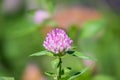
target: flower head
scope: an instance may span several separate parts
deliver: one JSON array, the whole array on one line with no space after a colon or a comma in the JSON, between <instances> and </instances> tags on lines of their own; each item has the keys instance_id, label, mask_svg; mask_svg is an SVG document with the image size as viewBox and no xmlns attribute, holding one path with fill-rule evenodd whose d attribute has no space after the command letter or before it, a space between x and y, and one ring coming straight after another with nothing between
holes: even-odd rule
<instances>
[{"instance_id":1,"label":"flower head","mask_svg":"<svg viewBox=\"0 0 120 80\"><path fill-rule=\"evenodd\" d=\"M49 33L48 33L43 45L46 49L57 54L60 53L65 52L63 51L67 51L71 48L72 42L72 41L68 36L64 30L57 28L53 30Z\"/></svg>"},{"instance_id":2,"label":"flower head","mask_svg":"<svg viewBox=\"0 0 120 80\"><path fill-rule=\"evenodd\" d=\"M50 17L50 16L48 12L40 10L39 10L35 12L34 18L34 22L37 24L44 23L42 22Z\"/></svg>"}]
</instances>

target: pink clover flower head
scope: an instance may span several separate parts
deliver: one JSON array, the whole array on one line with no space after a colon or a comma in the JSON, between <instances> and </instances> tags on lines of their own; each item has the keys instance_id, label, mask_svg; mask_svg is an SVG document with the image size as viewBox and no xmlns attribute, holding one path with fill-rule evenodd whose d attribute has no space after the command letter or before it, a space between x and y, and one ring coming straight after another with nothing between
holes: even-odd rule
<instances>
[{"instance_id":1,"label":"pink clover flower head","mask_svg":"<svg viewBox=\"0 0 120 80\"><path fill-rule=\"evenodd\" d=\"M46 49L49 51L50 51L56 54L63 53L61 52L68 51L70 49L73 41L70 39L64 30L57 28L53 30L49 33L48 33L46 38L43 44L43 45L45 48Z\"/></svg>"},{"instance_id":2,"label":"pink clover flower head","mask_svg":"<svg viewBox=\"0 0 120 80\"><path fill-rule=\"evenodd\" d=\"M36 10L34 17L34 21L36 24L40 24L44 22L46 19L50 18L50 14L48 12L40 10L38 10L37 12Z\"/></svg>"}]
</instances>

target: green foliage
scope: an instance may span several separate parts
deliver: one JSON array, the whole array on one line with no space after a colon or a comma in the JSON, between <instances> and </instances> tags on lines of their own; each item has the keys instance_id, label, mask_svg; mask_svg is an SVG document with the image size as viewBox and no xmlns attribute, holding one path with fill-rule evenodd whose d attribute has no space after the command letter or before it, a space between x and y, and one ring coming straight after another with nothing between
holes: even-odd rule
<instances>
[{"instance_id":1,"label":"green foliage","mask_svg":"<svg viewBox=\"0 0 120 80\"><path fill-rule=\"evenodd\" d=\"M69 80L73 80L79 77L87 71L89 67L86 67L86 68L79 72L74 73L70 78L67 79Z\"/></svg>"},{"instance_id":2,"label":"green foliage","mask_svg":"<svg viewBox=\"0 0 120 80\"><path fill-rule=\"evenodd\" d=\"M26 19L28 17L23 16L25 17L19 18L19 20L16 20L11 23L9 21L9 23L4 26L6 26L10 25L12 27L10 28L5 27L6 33L5 31L5 36L8 38L12 38L13 39L18 38L22 38L26 36L26 37L36 32L40 29L41 26L39 26L31 22L30 20Z\"/></svg>"},{"instance_id":3,"label":"green foliage","mask_svg":"<svg viewBox=\"0 0 120 80\"><path fill-rule=\"evenodd\" d=\"M55 5L53 1L47 0L38 0L38 1L40 4L41 6L39 7L48 11L49 11L52 15L55 10Z\"/></svg>"},{"instance_id":4,"label":"green foliage","mask_svg":"<svg viewBox=\"0 0 120 80\"><path fill-rule=\"evenodd\" d=\"M38 52L31 55L29 56L41 56L45 55L53 57L54 56L57 58L51 62L51 64L54 69L57 68L57 70L59 73L60 76L61 74L61 80L66 80L64 79L72 80L79 77L81 75L88 69L88 67L83 70L79 72L77 72L72 75L68 74L70 73L72 68L68 67L67 67L63 69L60 68L62 68L61 65L62 62L60 57L62 56L57 55L59 56L53 55L54 54L48 51L40 51L42 52ZM87 59L93 60L93 59L86 56L82 53L77 51L68 51L65 53L68 53L70 55L78 57L78 58ZM46 75L49 76L55 77L55 74L51 72L45 72Z\"/></svg>"},{"instance_id":5,"label":"green foliage","mask_svg":"<svg viewBox=\"0 0 120 80\"><path fill-rule=\"evenodd\" d=\"M76 41L78 38L79 31L78 26L74 25L71 25L68 29L68 33L70 37L75 43L73 44L76 44Z\"/></svg>"},{"instance_id":6,"label":"green foliage","mask_svg":"<svg viewBox=\"0 0 120 80\"><path fill-rule=\"evenodd\" d=\"M40 51L42 52L38 52L31 55L29 56L41 56L45 55L49 56L53 56L53 53L52 53L48 51Z\"/></svg>"},{"instance_id":7,"label":"green foliage","mask_svg":"<svg viewBox=\"0 0 120 80\"><path fill-rule=\"evenodd\" d=\"M55 75L55 73L49 72L45 72L46 75L52 77L56 76Z\"/></svg>"},{"instance_id":8,"label":"green foliage","mask_svg":"<svg viewBox=\"0 0 120 80\"><path fill-rule=\"evenodd\" d=\"M12 77L0 77L0 80L14 80L14 78Z\"/></svg>"},{"instance_id":9,"label":"green foliage","mask_svg":"<svg viewBox=\"0 0 120 80\"><path fill-rule=\"evenodd\" d=\"M65 74L67 74L71 72L72 68L70 67L66 67L63 69Z\"/></svg>"},{"instance_id":10,"label":"green foliage","mask_svg":"<svg viewBox=\"0 0 120 80\"><path fill-rule=\"evenodd\" d=\"M105 26L105 22L106 23L104 19L100 20L92 20L84 23L82 27L84 27L82 29L81 36L80 34L81 38L89 38L96 35L100 30L101 32L101 29Z\"/></svg>"},{"instance_id":11,"label":"green foliage","mask_svg":"<svg viewBox=\"0 0 120 80\"><path fill-rule=\"evenodd\" d=\"M95 58L89 57L80 52L76 51L67 51L67 53L71 55L82 59L95 60L97 60Z\"/></svg>"},{"instance_id":12,"label":"green foliage","mask_svg":"<svg viewBox=\"0 0 120 80\"><path fill-rule=\"evenodd\" d=\"M59 65L59 59L57 58L51 62L51 64L53 68L57 68Z\"/></svg>"}]
</instances>

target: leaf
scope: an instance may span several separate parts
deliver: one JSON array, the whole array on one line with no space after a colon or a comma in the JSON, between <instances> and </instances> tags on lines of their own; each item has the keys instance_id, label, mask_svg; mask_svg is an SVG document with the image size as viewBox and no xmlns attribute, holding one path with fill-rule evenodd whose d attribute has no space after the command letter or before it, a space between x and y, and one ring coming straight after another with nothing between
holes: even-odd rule
<instances>
[{"instance_id":1,"label":"leaf","mask_svg":"<svg viewBox=\"0 0 120 80\"><path fill-rule=\"evenodd\" d=\"M80 52L76 51L67 51L67 53L73 56L75 56L82 59L93 60L97 61L95 60L97 59L90 57L89 57Z\"/></svg>"},{"instance_id":2,"label":"leaf","mask_svg":"<svg viewBox=\"0 0 120 80\"><path fill-rule=\"evenodd\" d=\"M69 76L64 76L66 77L62 77L61 80L68 80Z\"/></svg>"},{"instance_id":3,"label":"leaf","mask_svg":"<svg viewBox=\"0 0 120 80\"><path fill-rule=\"evenodd\" d=\"M72 69L73 68L67 67L65 69L64 67L64 72L65 74L70 72Z\"/></svg>"},{"instance_id":4,"label":"leaf","mask_svg":"<svg viewBox=\"0 0 120 80\"><path fill-rule=\"evenodd\" d=\"M75 51L70 50L72 51L67 51L67 53L74 56L74 53Z\"/></svg>"},{"instance_id":5,"label":"leaf","mask_svg":"<svg viewBox=\"0 0 120 80\"><path fill-rule=\"evenodd\" d=\"M46 72L44 73L48 76L54 76L55 74L51 72Z\"/></svg>"},{"instance_id":6,"label":"leaf","mask_svg":"<svg viewBox=\"0 0 120 80\"><path fill-rule=\"evenodd\" d=\"M92 60L97 60L95 58L89 57L80 52L77 51L73 54L76 56L83 59Z\"/></svg>"},{"instance_id":7,"label":"leaf","mask_svg":"<svg viewBox=\"0 0 120 80\"><path fill-rule=\"evenodd\" d=\"M65 71L64 73L64 69L62 69L61 74L62 75L64 75Z\"/></svg>"},{"instance_id":8,"label":"leaf","mask_svg":"<svg viewBox=\"0 0 120 80\"><path fill-rule=\"evenodd\" d=\"M101 19L102 20L95 20L89 21L83 24L83 28L81 32L81 37L84 38L88 38L93 36L97 34L97 32L98 32L103 28L105 24L105 20Z\"/></svg>"},{"instance_id":9,"label":"leaf","mask_svg":"<svg viewBox=\"0 0 120 80\"><path fill-rule=\"evenodd\" d=\"M31 55L29 56L41 56L45 55L50 56L54 56L53 53L52 53L48 51L40 51L42 52L38 52Z\"/></svg>"},{"instance_id":10,"label":"leaf","mask_svg":"<svg viewBox=\"0 0 120 80\"><path fill-rule=\"evenodd\" d=\"M59 64L59 59L58 58L54 60L51 62L53 68L57 68Z\"/></svg>"},{"instance_id":11,"label":"leaf","mask_svg":"<svg viewBox=\"0 0 120 80\"><path fill-rule=\"evenodd\" d=\"M14 80L14 78L12 77L0 77L0 80Z\"/></svg>"},{"instance_id":12,"label":"leaf","mask_svg":"<svg viewBox=\"0 0 120 80\"><path fill-rule=\"evenodd\" d=\"M65 67L67 68L62 69L61 75L62 73L62 79L60 80L67 80L70 76L70 74L69 74L72 69L69 67Z\"/></svg>"},{"instance_id":13,"label":"leaf","mask_svg":"<svg viewBox=\"0 0 120 80\"><path fill-rule=\"evenodd\" d=\"M77 72L71 76L68 80L72 80L78 77L83 74L87 71L89 67L86 67L86 68L79 72Z\"/></svg>"}]
</instances>

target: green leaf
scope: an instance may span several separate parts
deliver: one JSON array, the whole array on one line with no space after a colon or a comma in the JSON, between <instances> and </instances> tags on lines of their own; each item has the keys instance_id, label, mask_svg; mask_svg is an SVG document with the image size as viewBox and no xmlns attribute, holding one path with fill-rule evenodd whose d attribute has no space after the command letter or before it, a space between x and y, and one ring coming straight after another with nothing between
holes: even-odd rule
<instances>
[{"instance_id":1,"label":"green leaf","mask_svg":"<svg viewBox=\"0 0 120 80\"><path fill-rule=\"evenodd\" d=\"M84 38L89 38L97 34L105 25L106 21L102 19L100 20L95 20L89 21L83 24L83 28L81 32L81 37Z\"/></svg>"},{"instance_id":2,"label":"green leaf","mask_svg":"<svg viewBox=\"0 0 120 80\"><path fill-rule=\"evenodd\" d=\"M86 68L79 72L77 72L71 76L68 80L73 80L83 74L87 71L89 67L86 67Z\"/></svg>"},{"instance_id":3,"label":"green leaf","mask_svg":"<svg viewBox=\"0 0 120 80\"><path fill-rule=\"evenodd\" d=\"M64 76L66 77L62 77L61 80L68 80L69 76Z\"/></svg>"},{"instance_id":4,"label":"green leaf","mask_svg":"<svg viewBox=\"0 0 120 80\"><path fill-rule=\"evenodd\" d=\"M0 77L0 80L14 80L14 78L12 77Z\"/></svg>"},{"instance_id":5,"label":"green leaf","mask_svg":"<svg viewBox=\"0 0 120 80\"><path fill-rule=\"evenodd\" d=\"M55 76L55 74L51 72L46 72L44 73L48 76Z\"/></svg>"},{"instance_id":6,"label":"green leaf","mask_svg":"<svg viewBox=\"0 0 120 80\"><path fill-rule=\"evenodd\" d=\"M64 73L64 69L62 69L61 74L62 75L64 75L65 71Z\"/></svg>"},{"instance_id":7,"label":"green leaf","mask_svg":"<svg viewBox=\"0 0 120 80\"><path fill-rule=\"evenodd\" d=\"M42 52L38 52L31 55L29 56L41 56L45 55L50 56L54 56L53 53L52 53L48 51L40 51Z\"/></svg>"},{"instance_id":8,"label":"green leaf","mask_svg":"<svg viewBox=\"0 0 120 80\"><path fill-rule=\"evenodd\" d=\"M74 56L75 51L74 51L70 50L72 51L67 51L67 53Z\"/></svg>"},{"instance_id":9,"label":"green leaf","mask_svg":"<svg viewBox=\"0 0 120 80\"><path fill-rule=\"evenodd\" d=\"M57 68L59 64L59 59L57 58L51 62L53 68Z\"/></svg>"},{"instance_id":10,"label":"green leaf","mask_svg":"<svg viewBox=\"0 0 120 80\"><path fill-rule=\"evenodd\" d=\"M67 51L67 53L73 56L83 59L91 60L95 60L96 62L96 59L91 57L89 57L80 52L76 51Z\"/></svg>"},{"instance_id":11,"label":"green leaf","mask_svg":"<svg viewBox=\"0 0 120 80\"><path fill-rule=\"evenodd\" d=\"M80 58L90 60L97 60L95 58L89 57L80 52L76 51L75 51L74 55Z\"/></svg>"},{"instance_id":12,"label":"green leaf","mask_svg":"<svg viewBox=\"0 0 120 80\"><path fill-rule=\"evenodd\" d=\"M62 79L60 80L67 80L70 76L70 74L69 74L72 69L73 68L67 67L63 69L62 68L62 73L61 73L62 75Z\"/></svg>"},{"instance_id":13,"label":"green leaf","mask_svg":"<svg viewBox=\"0 0 120 80\"><path fill-rule=\"evenodd\" d=\"M65 69L64 67L64 72L65 74L70 72L72 69L73 68L67 67Z\"/></svg>"}]
</instances>

